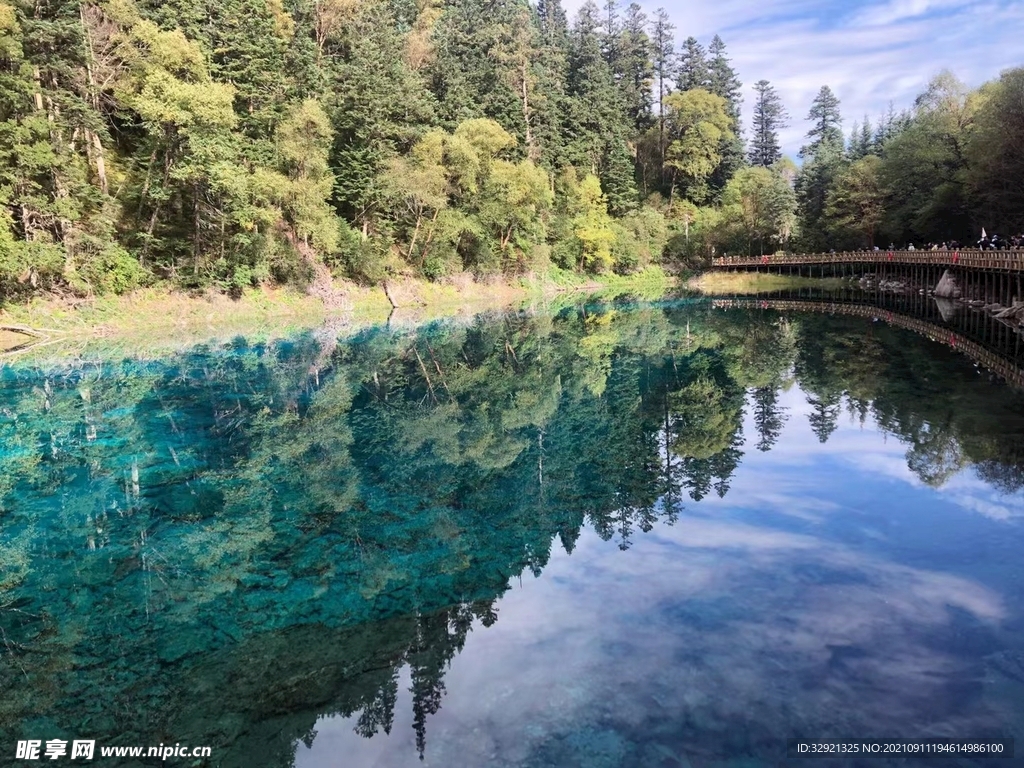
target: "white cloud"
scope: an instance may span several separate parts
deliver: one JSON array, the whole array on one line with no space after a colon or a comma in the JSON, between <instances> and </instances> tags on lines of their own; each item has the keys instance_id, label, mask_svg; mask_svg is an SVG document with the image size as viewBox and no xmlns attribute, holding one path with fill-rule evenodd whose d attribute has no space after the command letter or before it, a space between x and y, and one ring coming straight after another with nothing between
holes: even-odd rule
<instances>
[{"instance_id":1,"label":"white cloud","mask_svg":"<svg viewBox=\"0 0 1024 768\"><path fill-rule=\"evenodd\" d=\"M941 12L962 7L962 0L891 0L891 2L871 5L858 9L855 19L856 23L868 26L881 26L908 19L925 16L937 12Z\"/></svg>"}]
</instances>

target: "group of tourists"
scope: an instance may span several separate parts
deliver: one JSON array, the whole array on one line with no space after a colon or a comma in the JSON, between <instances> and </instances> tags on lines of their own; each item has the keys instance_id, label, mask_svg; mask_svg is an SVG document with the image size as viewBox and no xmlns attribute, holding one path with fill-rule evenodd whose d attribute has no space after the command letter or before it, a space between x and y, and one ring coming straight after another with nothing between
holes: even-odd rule
<instances>
[{"instance_id":1,"label":"group of tourists","mask_svg":"<svg viewBox=\"0 0 1024 768\"><path fill-rule=\"evenodd\" d=\"M1001 236L994 233L990 235L983 234L974 247L981 250L1024 250L1024 233L1008 237ZM942 251L963 249L965 246L955 239L940 243L928 243L919 248L912 243L908 243L904 249L910 251L921 250ZM893 243L889 243L888 250L897 250L897 246ZM876 246L873 250L880 250Z\"/></svg>"},{"instance_id":2,"label":"group of tourists","mask_svg":"<svg viewBox=\"0 0 1024 768\"><path fill-rule=\"evenodd\" d=\"M928 243L920 248L916 248L913 243L909 243L905 250L929 250L934 251L943 250L957 250L963 247L959 241L951 240L940 243ZM888 249L894 250L895 246L891 243Z\"/></svg>"},{"instance_id":3,"label":"group of tourists","mask_svg":"<svg viewBox=\"0 0 1024 768\"><path fill-rule=\"evenodd\" d=\"M900 250L915 251L921 250L928 251L956 251L967 248L986 250L1024 250L1024 233L1006 237L994 233L989 235L983 231L981 238L972 246L966 246L955 240L951 240L938 243L930 242L920 247L911 242L901 249L891 242L885 250L892 251ZM864 247L855 250L862 252L878 251L883 250L878 246ZM836 249L831 249L829 253L836 253Z\"/></svg>"},{"instance_id":4,"label":"group of tourists","mask_svg":"<svg viewBox=\"0 0 1024 768\"><path fill-rule=\"evenodd\" d=\"M1018 250L1024 248L1024 233L1008 237L1003 237L994 233L990 236L984 235L978 240L978 247L983 250Z\"/></svg>"}]
</instances>

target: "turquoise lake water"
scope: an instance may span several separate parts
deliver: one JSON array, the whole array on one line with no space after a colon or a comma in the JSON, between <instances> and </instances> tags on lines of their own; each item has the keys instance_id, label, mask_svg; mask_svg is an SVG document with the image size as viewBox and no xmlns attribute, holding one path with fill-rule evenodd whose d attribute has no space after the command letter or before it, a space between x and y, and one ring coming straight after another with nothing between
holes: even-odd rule
<instances>
[{"instance_id":1,"label":"turquoise lake water","mask_svg":"<svg viewBox=\"0 0 1024 768\"><path fill-rule=\"evenodd\" d=\"M1013 738L1024 737L1024 395L943 345L874 320L795 312L724 310L693 300L577 306L554 312L497 313L414 328L376 328L346 339L315 332L267 345L239 340L160 359L8 365L0 375L0 765L12 757L18 739L95 739L98 745L209 744L214 766L587 766L756 767L783 763L787 738ZM863 761L863 765L1012 765L1023 760ZM860 765L857 761L789 761L793 765Z\"/></svg>"}]
</instances>

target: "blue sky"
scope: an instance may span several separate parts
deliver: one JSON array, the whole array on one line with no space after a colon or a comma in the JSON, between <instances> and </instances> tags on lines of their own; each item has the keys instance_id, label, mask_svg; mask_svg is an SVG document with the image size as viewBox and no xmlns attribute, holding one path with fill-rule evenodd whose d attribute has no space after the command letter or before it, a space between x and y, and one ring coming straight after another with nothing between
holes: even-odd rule
<instances>
[{"instance_id":1,"label":"blue sky","mask_svg":"<svg viewBox=\"0 0 1024 768\"><path fill-rule=\"evenodd\" d=\"M690 34L706 45L715 33L721 35L743 83L745 124L749 125L754 82L762 78L770 80L781 93L792 123L782 134L784 151L795 156L807 128L806 113L820 86L827 83L840 98L845 133L867 113L873 123L892 101L897 109L910 106L934 75L946 67L971 87L998 76L1002 69L1024 65L1024 0L713 0L667 0L640 3L649 15L661 4L675 23L677 45ZM571 17L584 0L563 0Z\"/></svg>"}]
</instances>

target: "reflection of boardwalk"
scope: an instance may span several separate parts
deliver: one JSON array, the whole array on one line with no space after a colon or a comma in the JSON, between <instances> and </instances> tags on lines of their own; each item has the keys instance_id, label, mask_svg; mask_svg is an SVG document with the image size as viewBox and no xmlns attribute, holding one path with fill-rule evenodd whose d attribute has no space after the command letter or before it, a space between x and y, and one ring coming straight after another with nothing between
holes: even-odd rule
<instances>
[{"instance_id":1,"label":"reflection of boardwalk","mask_svg":"<svg viewBox=\"0 0 1024 768\"><path fill-rule=\"evenodd\" d=\"M982 313L963 311L957 314L964 319L959 323L952 319L947 323L942 322L942 309L933 305L936 318L917 317L885 306L823 298L815 300L780 298L762 298L746 296L715 299L712 305L717 308L756 308L785 311L815 312L878 319L892 325L911 330L934 341L942 343L969 357L1014 386L1024 388L1024 365L1016 354L1020 349L1020 335L1014 332L1015 343L1013 353L1003 344L994 344L990 334L978 336L971 330L972 326L986 328L1000 325L989 318L981 317L985 324L980 326L973 321ZM1005 341L1005 333L998 340Z\"/></svg>"},{"instance_id":2,"label":"reflection of boardwalk","mask_svg":"<svg viewBox=\"0 0 1024 768\"><path fill-rule=\"evenodd\" d=\"M942 267L958 267L972 269L1024 272L1024 251L983 251L979 250L943 251L916 251L897 250L893 251L864 251L806 254L778 254L758 256L731 256L712 259L712 265L717 268L774 267L795 267L815 265L863 264L893 264Z\"/></svg>"}]
</instances>

